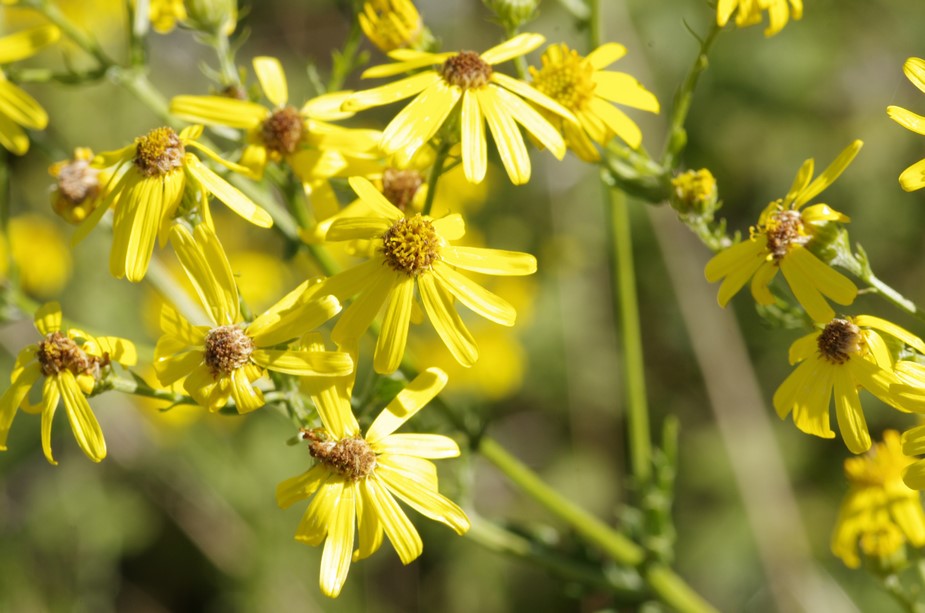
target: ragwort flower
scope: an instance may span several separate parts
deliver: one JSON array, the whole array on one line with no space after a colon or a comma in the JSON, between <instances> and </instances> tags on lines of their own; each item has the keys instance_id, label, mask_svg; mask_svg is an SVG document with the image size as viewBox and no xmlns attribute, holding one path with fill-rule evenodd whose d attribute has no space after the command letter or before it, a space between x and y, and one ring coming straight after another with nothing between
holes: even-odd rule
<instances>
[{"instance_id":1,"label":"ragwort flower","mask_svg":"<svg viewBox=\"0 0 925 613\"><path fill-rule=\"evenodd\" d=\"M80 223L90 215L101 202L105 187L110 177L110 173L93 166L94 154L89 148L77 147L72 159L57 162L49 168L49 172L55 180L55 184L51 191L51 202L53 210L61 217L71 223Z\"/></svg>"},{"instance_id":2,"label":"ragwort flower","mask_svg":"<svg viewBox=\"0 0 925 613\"><path fill-rule=\"evenodd\" d=\"M889 117L904 127L918 134L925 135L925 117L898 106L889 106L887 110ZM906 191L914 191L925 187L925 158L908 167L901 173L899 180L901 187ZM920 91L925 92L925 60L913 57L906 60L903 67L906 76Z\"/></svg>"},{"instance_id":3,"label":"ragwort flower","mask_svg":"<svg viewBox=\"0 0 925 613\"><path fill-rule=\"evenodd\" d=\"M925 517L919 492L910 488L903 482L902 475L913 459L904 455L899 433L892 429L883 433L883 442L875 444L864 456L846 459L844 464L845 472L851 487L842 503L831 540L831 551L850 568L859 568L861 561L858 552L858 545L865 556L873 558L883 567L895 569L894 559L904 560L902 549L907 542L914 547L925 547Z\"/></svg>"},{"instance_id":4,"label":"ragwort flower","mask_svg":"<svg viewBox=\"0 0 925 613\"><path fill-rule=\"evenodd\" d=\"M765 36L773 36L785 27L790 17L796 20L801 19L803 10L802 0L719 0L717 6L717 23L720 27L724 27L736 10L736 27L745 27L761 23L763 10L768 10L769 23L764 32Z\"/></svg>"},{"instance_id":5,"label":"ragwort flower","mask_svg":"<svg viewBox=\"0 0 925 613\"><path fill-rule=\"evenodd\" d=\"M385 53L402 48L424 48L434 40L424 25L420 15L411 0L367 0L357 16L361 28L368 39L377 47Z\"/></svg>"},{"instance_id":6,"label":"ragwort flower","mask_svg":"<svg viewBox=\"0 0 925 613\"><path fill-rule=\"evenodd\" d=\"M572 112L580 123L575 124L544 109L539 111L564 134L567 145L582 159L589 162L596 162L601 158L594 144L605 145L615 134L635 150L640 147L642 140L641 130L615 103L655 113L659 112L659 101L633 77L625 73L602 70L607 66L624 56L627 48L616 43L607 43L597 48L585 58L564 44L551 45L543 52L541 69L529 68L533 86Z\"/></svg>"},{"instance_id":7,"label":"ragwort flower","mask_svg":"<svg viewBox=\"0 0 925 613\"><path fill-rule=\"evenodd\" d=\"M340 109L351 92L337 92L312 98L299 109L289 105L287 80L278 59L271 57L258 57L253 60L254 71L264 94L271 104L272 109L254 102L219 96L177 96L172 99L170 109L172 114L188 120L208 125L226 126L246 131L246 145L240 161L257 178L261 177L267 162L285 160L303 182L373 172L379 169L378 142L382 134L375 130L343 128L327 122L350 118L354 114Z\"/></svg>"},{"instance_id":8,"label":"ragwort flower","mask_svg":"<svg viewBox=\"0 0 925 613\"><path fill-rule=\"evenodd\" d=\"M487 171L487 144L484 127L486 121L512 183L523 184L529 180L531 170L529 157L518 123L560 160L565 154L565 144L561 135L528 101L573 122L576 118L569 110L528 84L495 71L493 66L528 53L542 44L544 38L537 34L521 34L480 54L472 51L437 53L400 49L390 52L388 56L398 62L374 67L365 71L362 77L387 77L426 67L433 67L390 84L351 94L342 108L352 111L388 104L414 96L414 100L395 116L383 132L381 147L387 154L399 153L406 160L433 138L455 110L459 108L463 167L468 181L481 182Z\"/></svg>"},{"instance_id":9,"label":"ragwort flower","mask_svg":"<svg viewBox=\"0 0 925 613\"><path fill-rule=\"evenodd\" d=\"M235 170L244 170L222 159L215 152L196 141L202 134L203 126L190 126L177 133L169 127L158 128L139 138L133 144L116 151L100 154L100 167L115 166L111 189L99 206L78 228L73 239L75 243L83 239L96 225L111 206L115 207L113 226L113 243L110 256L110 273L117 278L125 277L132 282L140 281L146 273L157 237L163 245L181 204L195 203L199 208L198 213L206 224L212 224L208 201L210 194L222 201L233 211L253 224L267 228L274 224L269 214L201 162L188 148L196 148L211 159Z\"/></svg>"},{"instance_id":10,"label":"ragwort flower","mask_svg":"<svg viewBox=\"0 0 925 613\"><path fill-rule=\"evenodd\" d=\"M536 271L536 259L525 253L453 245L449 242L464 236L465 228L461 215L451 215L438 219L417 213L406 214L392 204L367 179L356 177L349 180L352 188L373 212L372 216L340 218L331 225L326 237L327 241L368 240L371 244L369 260L323 281L323 290L343 301L356 296L352 304L341 314L331 336L339 345L350 339L360 338L384 306L385 313L374 356L374 369L380 373L390 373L398 368L404 353L417 289L425 312L439 335L457 361L468 367L479 358L476 343L454 307L454 298L484 318L503 325L513 326L517 314L510 304L460 273L456 268L491 275L527 275Z\"/></svg>"},{"instance_id":11,"label":"ragwort flower","mask_svg":"<svg viewBox=\"0 0 925 613\"><path fill-rule=\"evenodd\" d=\"M155 349L154 367L161 384L168 386L183 378L185 390L201 405L212 411L220 410L232 397L239 413L252 411L266 404L262 393L254 384L267 370L306 377L342 376L352 372L353 362L348 354L337 352L316 352L277 346L295 339L332 317L341 307L335 298L309 290L307 281L249 324L241 325L238 294L232 271L221 245L213 231L205 224L197 225L192 234L178 223L171 232L171 242L206 311L211 325L193 326L165 303L161 316L162 336Z\"/></svg>"},{"instance_id":12,"label":"ragwort flower","mask_svg":"<svg viewBox=\"0 0 925 613\"><path fill-rule=\"evenodd\" d=\"M428 403L446 384L446 375L438 369L432 368L421 373L388 404L363 435L351 410L350 395L343 381L313 397L323 428L303 431L303 438L309 442L309 451L317 463L302 475L283 481L277 488L277 501L283 509L300 500L312 498L296 531L295 539L312 546L324 544L321 562L320 586L323 593L331 598L339 596L352 560L361 560L373 554L382 544L384 535L388 537L403 564L408 564L421 554L423 547L419 534L395 498L400 500L426 517L445 524L461 535L468 531L470 523L464 511L438 491L436 467L430 460L459 456L458 445L448 437L431 434L395 434L396 430Z\"/></svg>"},{"instance_id":13,"label":"ragwort flower","mask_svg":"<svg viewBox=\"0 0 925 613\"><path fill-rule=\"evenodd\" d=\"M825 297L844 305L851 304L857 295L857 288L848 278L823 262L807 248L822 225L832 221L847 223L849 218L825 204L804 206L835 181L850 163L863 144L858 139L848 146L825 171L814 180L810 181L813 173L813 159L806 160L800 169L790 190L784 198L770 203L760 216L758 224L750 229L749 238L727 248L715 255L706 265L705 276L710 283L722 280L717 299L722 307L751 279L751 293L758 304L774 304L775 298L767 287L780 269L797 300L815 322L827 322L836 315Z\"/></svg>"},{"instance_id":14,"label":"ragwort flower","mask_svg":"<svg viewBox=\"0 0 925 613\"><path fill-rule=\"evenodd\" d=\"M871 441L858 392L863 387L887 404L903 411L925 411L925 398L918 399L900 393L897 388L902 382L894 371L894 359L882 335L887 335L921 353L925 353L925 343L901 327L874 316L861 315L830 321L826 326L799 339L790 346L789 358L791 365L801 362L779 387L773 397L774 408L782 419L792 412L795 425L804 432L824 438L835 438L830 426L829 407L834 395L838 427L846 445L852 453L861 453L870 449Z\"/></svg>"},{"instance_id":15,"label":"ragwort flower","mask_svg":"<svg viewBox=\"0 0 925 613\"><path fill-rule=\"evenodd\" d=\"M51 428L58 403L62 400L72 429L79 446L92 461L99 462L106 456L106 445L101 428L86 399L112 362L117 362L125 366L134 365L137 358L134 345L129 340L113 337L93 337L77 329L63 331L60 305L55 302L44 304L35 314L35 327L44 338L36 344L28 346L19 353L11 377L11 384L0 398L0 450L6 450L8 434L13 420L19 408L32 412L41 412L42 445L45 457L52 464L56 464L51 447ZM28 394L35 384L43 378L41 403L34 407L28 403Z\"/></svg>"},{"instance_id":16,"label":"ragwort flower","mask_svg":"<svg viewBox=\"0 0 925 613\"><path fill-rule=\"evenodd\" d=\"M48 125L48 115L35 99L7 79L4 73L0 68L0 146L17 155L23 155L29 150L29 139L22 128L41 130ZM16 33L0 38L0 65L6 64L28 58L45 46L54 42L60 37L60 31L54 26L46 25Z\"/></svg>"}]
</instances>

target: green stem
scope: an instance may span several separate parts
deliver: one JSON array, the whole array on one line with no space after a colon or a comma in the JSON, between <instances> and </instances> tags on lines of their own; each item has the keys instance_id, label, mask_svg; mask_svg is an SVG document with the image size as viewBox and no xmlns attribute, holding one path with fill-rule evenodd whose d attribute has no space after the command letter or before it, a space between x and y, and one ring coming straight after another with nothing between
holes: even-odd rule
<instances>
[{"instance_id":1,"label":"green stem","mask_svg":"<svg viewBox=\"0 0 925 613\"><path fill-rule=\"evenodd\" d=\"M588 0L589 7L588 30L589 53L601 45L602 35L601 5L600 0Z\"/></svg>"},{"instance_id":2,"label":"green stem","mask_svg":"<svg viewBox=\"0 0 925 613\"><path fill-rule=\"evenodd\" d=\"M55 3L43 1L30 4L39 11L66 36L85 51L96 59L101 66L112 66L117 63L107 56L98 43L92 36L75 26L60 10Z\"/></svg>"},{"instance_id":3,"label":"green stem","mask_svg":"<svg viewBox=\"0 0 925 613\"><path fill-rule=\"evenodd\" d=\"M428 181L428 187L425 201L422 211L423 216L430 215L437 191L438 182L444 171L444 165L450 150L450 146L444 139L438 148L436 156Z\"/></svg>"},{"instance_id":4,"label":"green stem","mask_svg":"<svg viewBox=\"0 0 925 613\"><path fill-rule=\"evenodd\" d=\"M198 405L191 397L166 390L157 389L153 388L139 378L128 379L116 376L113 376L107 379L107 387L112 390L133 395L168 401L172 405Z\"/></svg>"},{"instance_id":5,"label":"green stem","mask_svg":"<svg viewBox=\"0 0 925 613\"><path fill-rule=\"evenodd\" d=\"M629 212L625 194L619 189L609 188L609 210L611 225L611 245L615 315L622 341L623 357L622 361L627 400L628 441L631 470L640 491L644 491L650 483L652 475L651 440L645 382L644 360L634 267L632 240Z\"/></svg>"},{"instance_id":6,"label":"green stem","mask_svg":"<svg viewBox=\"0 0 925 613\"><path fill-rule=\"evenodd\" d=\"M111 79L131 93L141 102L157 115L165 124L177 130L183 125L169 113L169 106L167 101L161 93L151 83L141 68L125 69L114 66L108 71Z\"/></svg>"},{"instance_id":7,"label":"green stem","mask_svg":"<svg viewBox=\"0 0 925 613\"><path fill-rule=\"evenodd\" d=\"M334 53L334 57L332 71L327 86L327 91L331 92L340 90L349 74L356 68L358 63L357 59L361 38L362 31L359 25L359 21L354 14L351 20L351 28L342 51Z\"/></svg>"}]
</instances>

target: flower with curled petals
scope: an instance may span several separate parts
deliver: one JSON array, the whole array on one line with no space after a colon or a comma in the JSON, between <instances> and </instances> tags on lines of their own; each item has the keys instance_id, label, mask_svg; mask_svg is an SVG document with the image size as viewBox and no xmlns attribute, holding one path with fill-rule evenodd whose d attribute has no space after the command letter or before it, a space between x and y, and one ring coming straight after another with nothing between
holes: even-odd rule
<instances>
[{"instance_id":1,"label":"flower with curled petals","mask_svg":"<svg viewBox=\"0 0 925 613\"><path fill-rule=\"evenodd\" d=\"M312 498L296 531L295 539L311 546L324 545L321 561L320 588L325 595L335 599L341 592L352 561L361 560L373 554L387 537L406 566L422 553L423 545L419 534L399 504L400 500L426 517L445 524L461 535L468 531L470 523L464 511L438 491L436 467L430 460L457 457L460 449L453 440L441 435L394 433L441 391L447 382L446 376L440 369L430 368L418 375L388 404L363 434L352 412L347 382L342 381L312 396L322 423L322 428L301 431L315 463L307 472L278 484L276 498L283 509L306 498Z\"/></svg>"},{"instance_id":2,"label":"flower with curled petals","mask_svg":"<svg viewBox=\"0 0 925 613\"><path fill-rule=\"evenodd\" d=\"M802 0L719 0L717 4L717 25L724 27L735 12L736 14L735 22L737 27L745 27L762 23L762 11L768 10L769 23L764 32L765 36L773 36L782 30L791 17L796 20L801 19L803 10Z\"/></svg>"},{"instance_id":3,"label":"flower with curled petals","mask_svg":"<svg viewBox=\"0 0 925 613\"><path fill-rule=\"evenodd\" d=\"M907 129L921 135L925 135L925 117L901 107L891 105L887 109L889 117ZM899 180L901 187L906 191L915 191L925 187L925 158L908 167L901 173ZM912 57L906 60L903 67L904 73L911 83L925 93L925 59Z\"/></svg>"},{"instance_id":4,"label":"flower with curled petals","mask_svg":"<svg viewBox=\"0 0 925 613\"><path fill-rule=\"evenodd\" d=\"M19 87L8 80L4 72L0 68L0 145L15 155L23 155L29 150L29 140L23 128L42 130L48 125L48 115L38 102ZM18 61L30 57L46 46L58 40L60 32L56 26L46 25L0 37L0 65Z\"/></svg>"},{"instance_id":5,"label":"flower with curled petals","mask_svg":"<svg viewBox=\"0 0 925 613\"><path fill-rule=\"evenodd\" d=\"M371 216L339 218L331 224L326 236L326 241L370 240L369 260L324 280L321 292L332 294L343 302L355 296L352 304L344 310L332 332L332 338L339 344L361 337L381 310L385 312L374 355L374 369L380 373L391 373L398 368L404 353L417 291L429 320L456 360L465 366L473 364L479 356L476 343L455 308L456 300L484 318L506 326L514 325L516 312L510 304L466 277L458 269L486 274L507 276L531 274L537 270L534 256L525 253L452 245L451 241L461 238L466 231L462 216L456 214L437 219L418 213L405 213L394 205L365 178L355 177L349 180L351 186L372 212Z\"/></svg>"},{"instance_id":6,"label":"flower with curled petals","mask_svg":"<svg viewBox=\"0 0 925 613\"><path fill-rule=\"evenodd\" d=\"M383 132L381 148L388 154L400 153L404 159L410 159L418 149L427 144L458 108L460 129L462 164L468 181L478 183L484 179L487 168L487 142L484 127L487 123L507 173L514 184L524 184L530 179L531 165L519 124L560 160L565 154L565 142L559 133L529 102L573 122L577 120L568 109L528 84L496 71L494 66L531 52L545 41L541 35L524 33L479 54L473 51L437 53L400 49L388 53L397 62L369 68L362 77L387 77L422 68L429 68L387 85L353 93L342 106L346 110L355 111L396 102L414 96L414 100L395 116Z\"/></svg>"}]
</instances>

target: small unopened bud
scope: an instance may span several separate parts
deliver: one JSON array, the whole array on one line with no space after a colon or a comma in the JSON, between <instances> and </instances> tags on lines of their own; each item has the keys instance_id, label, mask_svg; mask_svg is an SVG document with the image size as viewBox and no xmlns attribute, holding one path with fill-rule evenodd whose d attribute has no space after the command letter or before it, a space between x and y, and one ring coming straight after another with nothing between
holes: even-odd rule
<instances>
[{"instance_id":1,"label":"small unopened bud","mask_svg":"<svg viewBox=\"0 0 925 613\"><path fill-rule=\"evenodd\" d=\"M539 0L483 0L484 4L493 11L501 22L510 29L515 29L527 22L532 20L535 16Z\"/></svg>"},{"instance_id":2,"label":"small unopened bud","mask_svg":"<svg viewBox=\"0 0 925 613\"><path fill-rule=\"evenodd\" d=\"M197 30L210 33L222 33L227 36L234 32L237 21L237 11L236 0L186 0L185 4L188 17L185 23Z\"/></svg>"},{"instance_id":3,"label":"small unopened bud","mask_svg":"<svg viewBox=\"0 0 925 613\"><path fill-rule=\"evenodd\" d=\"M682 214L689 214L702 215L711 214L717 207L718 192L715 178L708 169L685 171L672 179L673 192L671 200L672 206Z\"/></svg>"}]
</instances>

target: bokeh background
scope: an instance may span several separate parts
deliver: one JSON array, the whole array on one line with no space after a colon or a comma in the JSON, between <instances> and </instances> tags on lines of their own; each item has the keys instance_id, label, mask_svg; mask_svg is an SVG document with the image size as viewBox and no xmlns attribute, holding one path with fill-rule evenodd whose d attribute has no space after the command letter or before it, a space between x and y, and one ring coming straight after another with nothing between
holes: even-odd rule
<instances>
[{"instance_id":1,"label":"bokeh background","mask_svg":"<svg viewBox=\"0 0 925 613\"><path fill-rule=\"evenodd\" d=\"M61 414L52 441L61 466L49 467L40 451L38 418L20 414L0 461L0 610L7 611L464 611L594 611L617 607L605 593L586 590L529 563L496 553L417 516L426 551L416 563L403 568L390 548L353 567L343 595L331 602L317 588L320 551L291 540L303 507L280 511L273 500L275 485L309 466L305 448L285 445L294 432L288 419L265 409L244 420L107 394L93 401L110 449L107 461L95 466L77 448ZM848 454L841 441L813 439L775 416L769 398L788 373L787 346L802 333L767 325L744 293L721 311L701 271L710 254L677 223L670 208L633 203L633 232L654 435L672 414L681 422L676 512L676 567L704 597L726 611L899 611L868 574L847 570L829 551L830 532L846 487L841 464ZM821 199L851 217L850 236L866 248L878 276L923 305L925 195L901 192L897 175L925 153L925 141L890 121L884 109L893 103L925 114L925 98L901 74L904 59L925 54L925 10L919 0L807 0L804 18L767 40L759 27L721 34L691 108L685 164L714 172L730 228L746 232L766 203L785 194L803 159L814 157L820 170L856 137L866 142L857 160ZM412 351L452 370L446 396L554 486L597 516L614 523L623 515L627 484L620 354L612 314L604 199L596 171L570 155L563 163L535 151L533 181L515 189L495 164L485 185L469 189L457 175L441 182L437 205L466 213L472 242L536 253L540 273L494 287L518 306L519 324L513 330L473 323L483 354L477 369L462 373L425 328L415 330ZM48 166L82 145L101 151L119 148L160 123L130 94L104 80L89 86L27 85L53 118L26 157L11 160L13 211L19 225L11 247L61 276L31 289L35 300L59 299L69 317L89 329L130 338L150 357L156 335L157 292L108 277L109 237L101 230L68 254L69 227L50 213ZM648 151L660 152L672 96L698 49L692 31L706 33L714 9L703 0L604 1L604 39L624 43L630 52L614 68L635 74L663 102L662 116L636 113ZM292 102L314 96L306 67L312 62L323 76L351 27L334 1L264 0L247 5L238 29L249 34L237 57L246 69L254 55L276 55L287 69ZM491 466L465 450L461 459L441 462L441 489L479 515L533 535L555 548L597 560L539 508L519 495ZM315 271L306 259L286 259L275 235L223 217L220 230L248 302L260 309ZM150 37L151 79L165 96L209 93L199 67L216 61L186 30ZM504 36L480 1L421 0L416 4L445 49L486 49ZM123 54L124 11L116 0L62 0L61 5L96 34L112 56ZM528 28L585 51L583 34L560 3L542 0L540 18ZM0 372L9 372L17 350L37 338L29 320L0 327ZM877 299L862 296L848 313L875 313L925 335L924 327ZM864 404L872 432L911 425L911 420L867 397ZM79 51L60 44L24 64L83 66ZM2 34L40 21L25 10L3 7ZM381 127L398 106L364 113L350 125ZM441 415L424 413L420 427L454 434ZM166 274L177 274L172 253L159 252ZM367 43L371 64L385 58Z\"/></svg>"}]
</instances>

